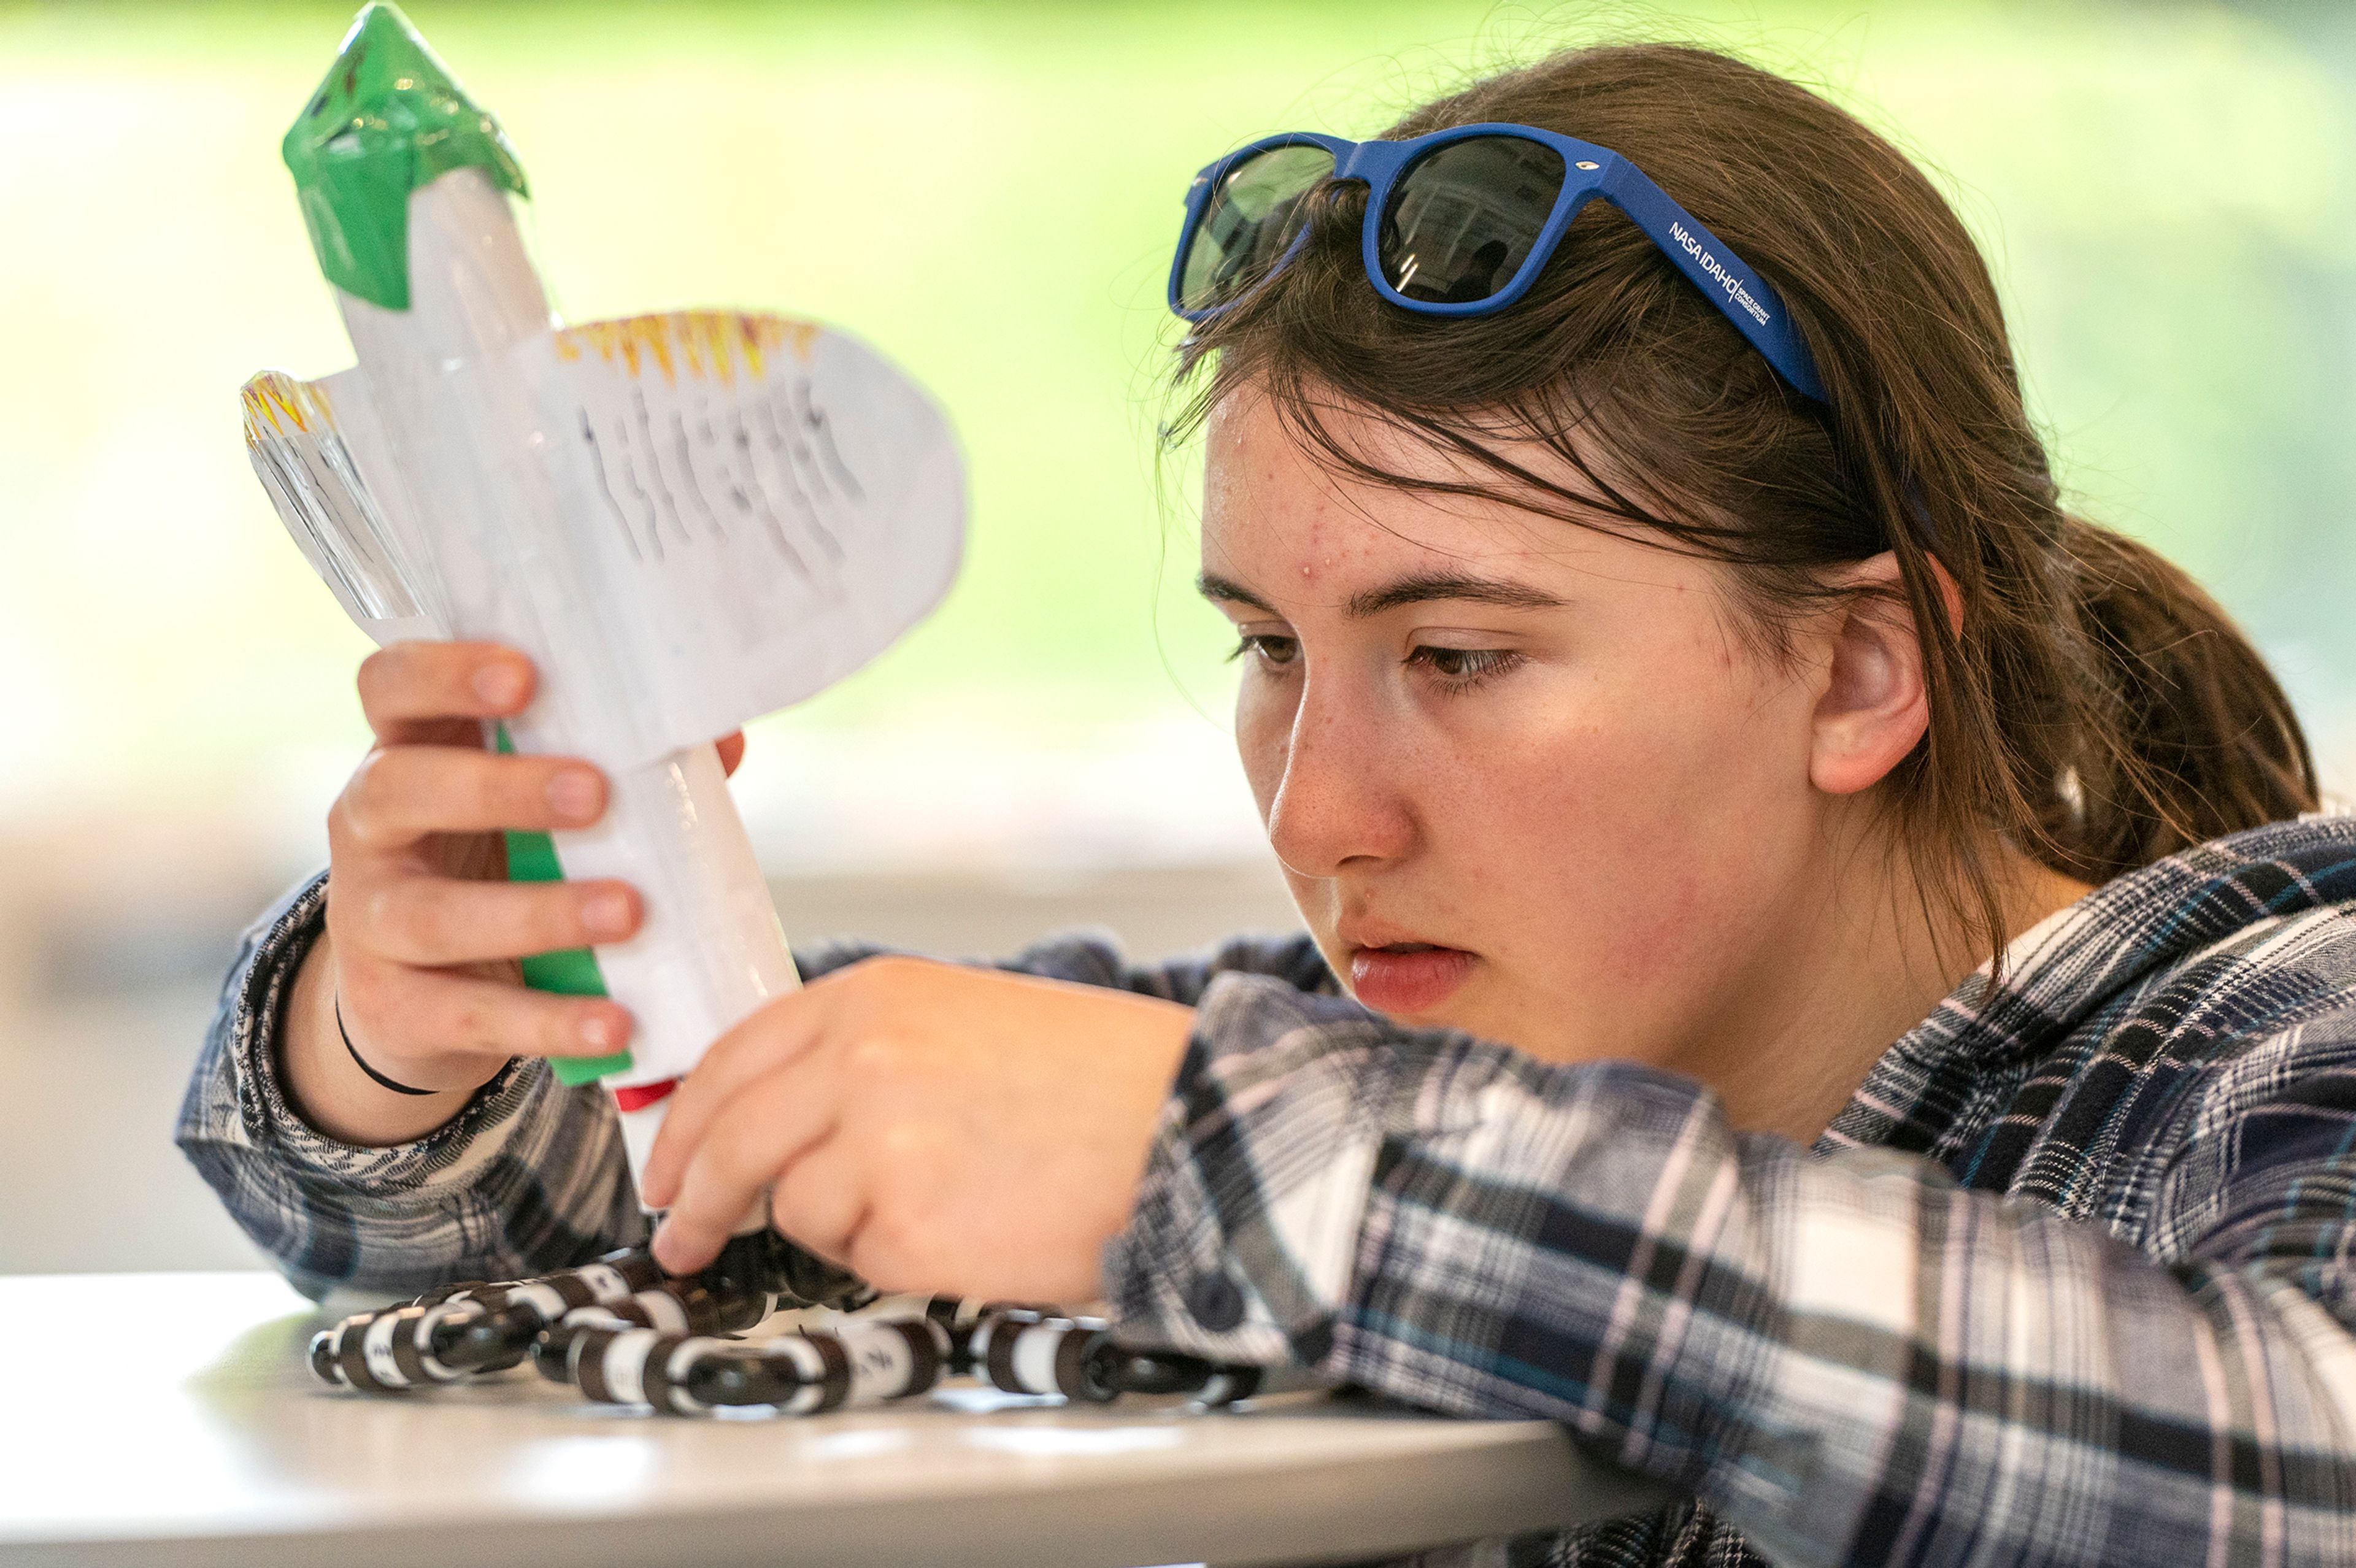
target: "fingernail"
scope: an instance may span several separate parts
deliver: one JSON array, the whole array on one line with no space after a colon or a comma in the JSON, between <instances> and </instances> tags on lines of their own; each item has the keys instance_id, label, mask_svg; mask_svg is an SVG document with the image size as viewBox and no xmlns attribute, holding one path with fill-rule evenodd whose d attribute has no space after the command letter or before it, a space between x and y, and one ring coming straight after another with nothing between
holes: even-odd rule
<instances>
[{"instance_id":1,"label":"fingernail","mask_svg":"<svg viewBox=\"0 0 2356 1568\"><path fill-rule=\"evenodd\" d=\"M511 707L522 698L525 682L521 673L510 664L502 661L485 666L475 674L473 685L477 696L489 706L502 709Z\"/></svg>"},{"instance_id":2,"label":"fingernail","mask_svg":"<svg viewBox=\"0 0 2356 1568\"><path fill-rule=\"evenodd\" d=\"M594 774L581 769L571 769L556 773L547 787L548 799L560 818L578 822L593 821L599 806L599 782Z\"/></svg>"},{"instance_id":3,"label":"fingernail","mask_svg":"<svg viewBox=\"0 0 2356 1568\"><path fill-rule=\"evenodd\" d=\"M577 1027L578 1037L585 1046L602 1052L610 1052L618 1042L614 1020L601 1013L593 1013L580 1021Z\"/></svg>"},{"instance_id":4,"label":"fingernail","mask_svg":"<svg viewBox=\"0 0 2356 1568\"><path fill-rule=\"evenodd\" d=\"M590 936L600 938L618 938L626 933L630 923L630 907L628 898L617 891L607 891L593 894L585 900L582 907L582 921Z\"/></svg>"}]
</instances>

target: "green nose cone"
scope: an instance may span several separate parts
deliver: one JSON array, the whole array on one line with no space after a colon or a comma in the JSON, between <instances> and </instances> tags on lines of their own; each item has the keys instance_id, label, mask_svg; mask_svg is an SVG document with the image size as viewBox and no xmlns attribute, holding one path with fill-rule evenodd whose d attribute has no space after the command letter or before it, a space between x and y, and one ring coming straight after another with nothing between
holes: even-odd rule
<instances>
[{"instance_id":1,"label":"green nose cone","mask_svg":"<svg viewBox=\"0 0 2356 1568\"><path fill-rule=\"evenodd\" d=\"M474 104L395 5L371 3L360 12L323 82L282 143L282 154L295 180L302 210L322 272L339 289L389 309L406 310L411 303L406 247L408 198L412 191L458 167L481 167L502 189L528 195L523 170L495 119Z\"/></svg>"}]
</instances>

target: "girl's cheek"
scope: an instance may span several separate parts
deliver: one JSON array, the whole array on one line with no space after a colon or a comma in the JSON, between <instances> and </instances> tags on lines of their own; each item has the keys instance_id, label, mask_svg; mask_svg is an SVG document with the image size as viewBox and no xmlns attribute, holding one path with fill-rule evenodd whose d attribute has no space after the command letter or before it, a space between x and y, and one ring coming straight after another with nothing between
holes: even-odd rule
<instances>
[{"instance_id":1,"label":"girl's cheek","mask_svg":"<svg viewBox=\"0 0 2356 1568\"><path fill-rule=\"evenodd\" d=\"M1727 769L1727 736L1713 711L1664 683L1640 691L1546 693L1515 729L1512 743L1483 749L1484 779L1466 802L1465 827L1485 818L1489 828L1468 859L1501 870L1520 885L1519 905L1530 929L1555 932L1585 925L1584 941L1602 973L1647 974L1689 957L1687 934L1708 925L1712 901L1704 889L1734 868L1697 866L1751 808L1750 782Z\"/></svg>"},{"instance_id":2,"label":"girl's cheek","mask_svg":"<svg viewBox=\"0 0 2356 1568\"><path fill-rule=\"evenodd\" d=\"M1248 673L1238 691L1234 731L1238 755L1264 826L1284 774L1292 721L1292 704L1288 688Z\"/></svg>"}]
</instances>

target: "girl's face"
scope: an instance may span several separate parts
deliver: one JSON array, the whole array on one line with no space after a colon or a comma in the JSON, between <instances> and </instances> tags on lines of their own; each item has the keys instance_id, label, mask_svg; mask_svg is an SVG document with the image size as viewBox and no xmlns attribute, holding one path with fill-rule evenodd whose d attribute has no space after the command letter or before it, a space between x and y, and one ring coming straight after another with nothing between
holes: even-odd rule
<instances>
[{"instance_id":1,"label":"girl's face","mask_svg":"<svg viewBox=\"0 0 2356 1568\"><path fill-rule=\"evenodd\" d=\"M1260 398L1231 396L1210 424L1201 586L1241 634L1237 741L1272 846L1321 951L1360 1002L1406 1023L1462 1029L1557 1061L1611 1056L1674 1064L1686 1042L1723 1034L1791 949L1778 935L1820 913L1828 895L1827 795L1810 782L1813 721L1826 682L1808 658L1764 660L1744 643L1719 568L1599 531L1509 507L1342 480L1301 449ZM1336 432L1396 470L1442 475L1448 460L1337 419Z\"/></svg>"}]
</instances>

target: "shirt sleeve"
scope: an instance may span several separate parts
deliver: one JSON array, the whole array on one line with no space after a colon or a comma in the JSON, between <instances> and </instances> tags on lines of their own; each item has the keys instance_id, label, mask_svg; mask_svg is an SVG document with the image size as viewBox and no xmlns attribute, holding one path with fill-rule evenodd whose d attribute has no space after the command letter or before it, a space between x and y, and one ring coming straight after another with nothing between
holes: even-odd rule
<instances>
[{"instance_id":1,"label":"shirt sleeve","mask_svg":"<svg viewBox=\"0 0 2356 1568\"><path fill-rule=\"evenodd\" d=\"M648 1239L649 1223L637 1205L610 1098L593 1085L565 1088L539 1059L517 1059L480 1088L453 1120L415 1142L379 1148L349 1145L315 1130L290 1104L278 1071L279 1035L287 992L323 924L327 880L307 880L243 935L179 1114L176 1140L238 1224L300 1290L318 1300L337 1290L374 1298L405 1296L458 1278L507 1279L554 1271ZM1133 965L1106 933L1079 933L1040 943L1003 964L1012 970L1192 1002L1216 972L1239 971L1330 990L1333 983L1309 938L1239 938L1166 965ZM887 950L871 944L831 943L796 955L805 980Z\"/></svg>"},{"instance_id":2,"label":"shirt sleeve","mask_svg":"<svg viewBox=\"0 0 2356 1568\"><path fill-rule=\"evenodd\" d=\"M1308 933L1234 935L1196 952L1156 963L1138 964L1129 960L1118 937L1108 929L1089 928L1056 933L1006 958L965 960L969 964L1045 978L1124 990L1194 1007L1215 979L1223 975L1254 976L1274 981L1286 990L1338 997L1339 986ZM797 959L806 980L869 957L906 952L888 945L860 942L838 942L816 945Z\"/></svg>"},{"instance_id":3,"label":"shirt sleeve","mask_svg":"<svg viewBox=\"0 0 2356 1568\"><path fill-rule=\"evenodd\" d=\"M1551 1064L1456 1034L1401 1029L1354 1007L1237 976L1211 983L1129 1228L1106 1251L1106 1285L1124 1333L1217 1358L1310 1363L1330 1377L1445 1413L1561 1420L1625 1465L1694 1494L1773 1560L1794 1563L2300 1564L2356 1563L2356 1349L2347 1271L2356 1211L2356 1051L2297 1037L2266 1049L2301 1069L2254 1070L2239 1091L2212 1096L2151 1253L2046 1207L1960 1188L1927 1159L1867 1148L1815 1157L1788 1140L1733 1131L1714 1096L1688 1080L1627 1062Z\"/></svg>"},{"instance_id":4,"label":"shirt sleeve","mask_svg":"<svg viewBox=\"0 0 2356 1568\"><path fill-rule=\"evenodd\" d=\"M451 1280L514 1278L574 1265L614 1248L645 1242L649 1231L627 1180L617 1124L608 1098L591 1086L566 1089L540 1060L517 1059L482 1085L453 1120L415 1142L375 1148L348 1144L315 1130L291 1105L278 1072L278 1035L292 979L323 925L327 881L323 875L303 884L243 935L179 1114L176 1140L238 1224L300 1290L318 1300L339 1289L376 1297L407 1296Z\"/></svg>"}]
</instances>

